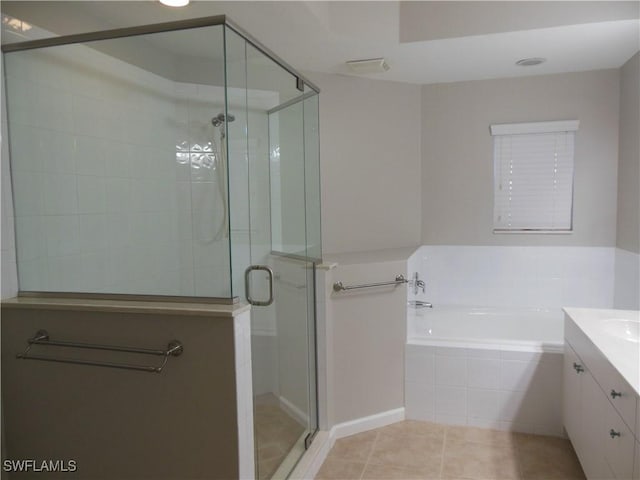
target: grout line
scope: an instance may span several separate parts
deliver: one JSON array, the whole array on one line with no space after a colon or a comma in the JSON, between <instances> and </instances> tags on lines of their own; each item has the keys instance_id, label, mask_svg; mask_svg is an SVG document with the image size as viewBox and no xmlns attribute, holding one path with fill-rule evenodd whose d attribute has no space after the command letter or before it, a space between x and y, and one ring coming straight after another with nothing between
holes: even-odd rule
<instances>
[{"instance_id":1,"label":"grout line","mask_svg":"<svg viewBox=\"0 0 640 480\"><path fill-rule=\"evenodd\" d=\"M512 432L513 448L515 455L515 459L518 470L519 479L522 480L524 477L522 469L521 461L520 460L520 450L518 446L518 442L516 436L516 432Z\"/></svg>"},{"instance_id":2,"label":"grout line","mask_svg":"<svg viewBox=\"0 0 640 480\"><path fill-rule=\"evenodd\" d=\"M376 429L376 435L372 444L369 454L366 459L364 465L363 469L359 477L360 480L362 480L365 472L375 449L380 434L379 429Z\"/></svg>"},{"instance_id":3,"label":"grout line","mask_svg":"<svg viewBox=\"0 0 640 480\"><path fill-rule=\"evenodd\" d=\"M445 426L444 430L444 434L443 443L441 454L441 461L438 479L442 479L443 475L444 465L445 452L447 439L447 434L449 430L449 426Z\"/></svg>"}]
</instances>

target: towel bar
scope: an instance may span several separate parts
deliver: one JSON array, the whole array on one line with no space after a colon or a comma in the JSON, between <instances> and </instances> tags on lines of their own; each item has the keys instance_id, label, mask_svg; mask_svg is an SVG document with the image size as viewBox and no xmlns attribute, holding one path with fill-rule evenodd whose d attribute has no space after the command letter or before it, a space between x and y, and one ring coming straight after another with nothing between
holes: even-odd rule
<instances>
[{"instance_id":1,"label":"towel bar","mask_svg":"<svg viewBox=\"0 0 640 480\"><path fill-rule=\"evenodd\" d=\"M392 285L397 285L409 282L402 274L396 276L394 281L364 284L354 285L349 285L345 286L342 282L337 282L333 284L333 290L336 292L351 290L356 289L376 287Z\"/></svg>"},{"instance_id":2,"label":"towel bar","mask_svg":"<svg viewBox=\"0 0 640 480\"><path fill-rule=\"evenodd\" d=\"M46 330L38 330L34 336L27 340L28 345L25 351L16 355L16 359L45 361L114 368L142 371L153 373L161 373L167 362L170 356L178 356L182 354L184 350L182 343L178 340L174 340L168 343L166 350L161 350L111 345L94 344L51 340ZM41 355L28 354L34 345L100 350L112 351L150 355L163 356L164 360L160 366L146 365L136 365L121 363L52 357Z\"/></svg>"}]
</instances>

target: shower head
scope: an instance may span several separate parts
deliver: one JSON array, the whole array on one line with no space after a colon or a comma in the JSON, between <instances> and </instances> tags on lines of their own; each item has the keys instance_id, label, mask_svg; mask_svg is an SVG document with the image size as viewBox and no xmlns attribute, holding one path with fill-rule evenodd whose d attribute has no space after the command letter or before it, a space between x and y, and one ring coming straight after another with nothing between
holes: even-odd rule
<instances>
[{"instance_id":1,"label":"shower head","mask_svg":"<svg viewBox=\"0 0 640 480\"><path fill-rule=\"evenodd\" d=\"M226 121L227 122L232 122L235 120L235 116L231 114L226 115L226 117L224 113L219 113L217 116L213 117L211 121L214 127L218 127L219 126Z\"/></svg>"}]
</instances>

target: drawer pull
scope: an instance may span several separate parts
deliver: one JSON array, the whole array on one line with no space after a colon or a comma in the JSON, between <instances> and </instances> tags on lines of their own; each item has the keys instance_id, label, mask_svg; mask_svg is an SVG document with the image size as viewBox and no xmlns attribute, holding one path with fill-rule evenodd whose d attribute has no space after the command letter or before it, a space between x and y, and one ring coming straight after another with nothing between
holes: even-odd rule
<instances>
[{"instance_id":1,"label":"drawer pull","mask_svg":"<svg viewBox=\"0 0 640 480\"><path fill-rule=\"evenodd\" d=\"M620 437L621 435L621 433L619 432L617 432L613 429L611 429L609 433L610 436L613 440L616 437Z\"/></svg>"},{"instance_id":2,"label":"drawer pull","mask_svg":"<svg viewBox=\"0 0 640 480\"><path fill-rule=\"evenodd\" d=\"M583 366L574 362L573 364L573 368L575 369L577 373L580 373L584 372L584 368L582 367Z\"/></svg>"},{"instance_id":3,"label":"drawer pull","mask_svg":"<svg viewBox=\"0 0 640 480\"><path fill-rule=\"evenodd\" d=\"M613 388L610 393L610 395L614 400L617 397L621 397L622 395L622 393L620 392L616 392Z\"/></svg>"}]
</instances>

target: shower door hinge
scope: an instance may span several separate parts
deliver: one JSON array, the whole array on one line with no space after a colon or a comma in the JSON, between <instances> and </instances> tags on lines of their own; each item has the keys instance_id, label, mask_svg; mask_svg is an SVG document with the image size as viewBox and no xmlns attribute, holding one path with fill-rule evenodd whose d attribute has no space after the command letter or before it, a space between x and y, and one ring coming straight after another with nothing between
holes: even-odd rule
<instances>
[{"instance_id":1,"label":"shower door hinge","mask_svg":"<svg viewBox=\"0 0 640 480\"><path fill-rule=\"evenodd\" d=\"M304 92L304 82L301 77L296 77L296 87L299 91Z\"/></svg>"},{"instance_id":2,"label":"shower door hinge","mask_svg":"<svg viewBox=\"0 0 640 480\"><path fill-rule=\"evenodd\" d=\"M307 450L310 446L317 432L317 429L316 431L309 433L305 438L304 442L305 450Z\"/></svg>"}]
</instances>

